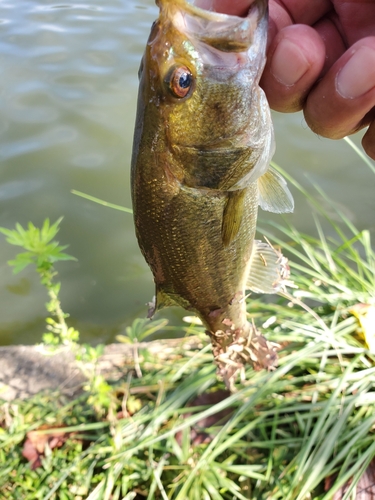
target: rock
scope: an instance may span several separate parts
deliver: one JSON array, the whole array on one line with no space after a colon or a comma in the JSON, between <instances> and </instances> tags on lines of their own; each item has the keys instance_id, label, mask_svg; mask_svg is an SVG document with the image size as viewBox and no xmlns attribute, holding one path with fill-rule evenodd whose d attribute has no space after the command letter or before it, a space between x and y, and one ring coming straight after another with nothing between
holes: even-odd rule
<instances>
[{"instance_id":1,"label":"rock","mask_svg":"<svg viewBox=\"0 0 375 500\"><path fill-rule=\"evenodd\" d=\"M51 353L44 345L32 346L19 345L13 346L0 347L0 399L8 401L27 398L41 392L56 390L69 397L73 397L79 393L86 379L82 372L87 373L90 369L90 363L84 363L86 369L82 370L82 363L76 361L74 353L67 347L63 347ZM169 339L133 344L111 344L105 347L104 353L99 359L95 368L96 372L101 374L108 380L118 380L124 377L129 370L137 370L137 363L141 356L142 350L146 349L156 361L163 362L168 359L174 359L183 350L195 350L203 347L200 340L196 337L186 337L188 338Z\"/></svg>"}]
</instances>

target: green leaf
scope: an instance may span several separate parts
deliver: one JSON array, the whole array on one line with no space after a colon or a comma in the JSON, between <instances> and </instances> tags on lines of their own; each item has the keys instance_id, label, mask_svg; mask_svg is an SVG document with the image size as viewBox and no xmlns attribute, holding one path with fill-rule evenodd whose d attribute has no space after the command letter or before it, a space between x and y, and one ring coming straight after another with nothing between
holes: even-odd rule
<instances>
[{"instance_id":1,"label":"green leaf","mask_svg":"<svg viewBox=\"0 0 375 500\"><path fill-rule=\"evenodd\" d=\"M50 345L55 346L59 344L59 337L50 332L46 332L48 333L43 334L43 341L46 345Z\"/></svg>"},{"instance_id":2,"label":"green leaf","mask_svg":"<svg viewBox=\"0 0 375 500\"><path fill-rule=\"evenodd\" d=\"M11 230L4 228L0 228L0 232L4 234L6 237L6 241L10 244L19 246L23 246L23 242L24 240L15 230Z\"/></svg>"},{"instance_id":3,"label":"green leaf","mask_svg":"<svg viewBox=\"0 0 375 500\"><path fill-rule=\"evenodd\" d=\"M18 273L30 264L31 264L35 263L35 259L34 255L30 252L23 252L25 253L20 253L16 255L15 259L13 260L8 261L8 265L9 265L15 269L13 269L14 275Z\"/></svg>"}]
</instances>

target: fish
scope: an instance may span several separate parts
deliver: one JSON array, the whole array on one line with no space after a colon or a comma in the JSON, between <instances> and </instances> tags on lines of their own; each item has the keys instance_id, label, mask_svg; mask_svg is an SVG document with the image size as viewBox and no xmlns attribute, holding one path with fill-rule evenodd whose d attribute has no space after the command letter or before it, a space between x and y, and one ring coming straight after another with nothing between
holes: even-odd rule
<instances>
[{"instance_id":1,"label":"fish","mask_svg":"<svg viewBox=\"0 0 375 500\"><path fill-rule=\"evenodd\" d=\"M204 9L185 0L156 0L160 12L151 29L139 70L139 87L131 170L132 201L136 234L141 251L152 271L156 288L153 312L168 306L180 306L198 316L209 334L220 373L229 381L245 362L261 357L253 341L266 345L261 366L274 361L273 351L254 332L246 311L246 292L274 293L282 290L289 278L287 260L269 244L255 239L258 208L277 213L293 212L293 198L284 179L269 165L275 149L273 128L269 105L259 82L265 64L268 20L268 0L254 0L246 16L241 17L219 13L210 9L214 0L206 0Z\"/></svg>"}]
</instances>

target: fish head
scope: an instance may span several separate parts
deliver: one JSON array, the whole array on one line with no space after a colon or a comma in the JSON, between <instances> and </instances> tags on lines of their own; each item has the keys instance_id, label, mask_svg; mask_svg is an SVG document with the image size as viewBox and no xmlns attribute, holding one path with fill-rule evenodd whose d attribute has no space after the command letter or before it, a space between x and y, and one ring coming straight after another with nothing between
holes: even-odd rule
<instances>
[{"instance_id":1,"label":"fish head","mask_svg":"<svg viewBox=\"0 0 375 500\"><path fill-rule=\"evenodd\" d=\"M243 17L222 14L199 8L185 0L157 0L160 10L159 18L153 25L140 68L140 92L144 106L148 108L147 119L150 126L155 125L163 135L163 145L176 153L178 148L218 148L229 145L247 130L248 134L252 115L259 113L254 109L253 100L259 89L258 84L265 62L268 4L268 0L254 0L247 15Z\"/></svg>"}]
</instances>

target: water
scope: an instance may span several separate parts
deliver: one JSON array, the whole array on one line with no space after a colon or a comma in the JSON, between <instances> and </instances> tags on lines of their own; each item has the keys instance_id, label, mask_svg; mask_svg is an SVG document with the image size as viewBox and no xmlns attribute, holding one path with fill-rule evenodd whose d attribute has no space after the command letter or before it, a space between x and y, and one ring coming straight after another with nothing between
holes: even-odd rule
<instances>
[{"instance_id":1,"label":"water","mask_svg":"<svg viewBox=\"0 0 375 500\"><path fill-rule=\"evenodd\" d=\"M62 305L71 315L71 321L81 330L83 340L109 341L136 317L146 315L146 303L153 295L152 278L136 244L131 215L105 208L71 194L72 188L130 208L129 168L136 100L138 66L150 26L158 11L152 0L110 0L105 3L93 0L87 3L21 0L14 2L0 0L0 63L2 70L0 85L0 226L12 228L17 221L25 226L29 220L39 226L46 216L52 221L63 215L59 241L70 244L68 251L79 261L59 264L57 268L62 282ZM319 139L306 128L301 114L289 115L274 114L278 148L274 159L307 187L311 181L318 183L340 205L359 228L375 229L373 215L375 178L345 143ZM6 263L15 253L15 247L10 247L0 236L0 344L37 342L43 334L45 293L31 268L15 276ZM313 231L311 211L302 197L296 194L296 212L289 218L300 228L307 232Z\"/></svg>"}]
</instances>

